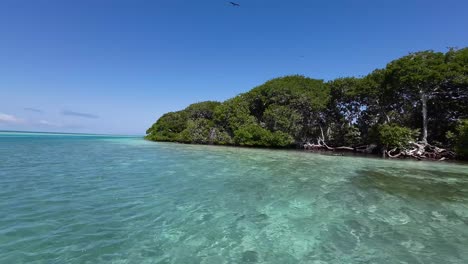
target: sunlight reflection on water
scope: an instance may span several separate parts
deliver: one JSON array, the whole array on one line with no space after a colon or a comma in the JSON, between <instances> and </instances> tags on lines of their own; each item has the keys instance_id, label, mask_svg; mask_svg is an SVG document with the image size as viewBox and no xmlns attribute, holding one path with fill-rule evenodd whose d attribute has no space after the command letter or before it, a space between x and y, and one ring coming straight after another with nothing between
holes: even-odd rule
<instances>
[{"instance_id":1,"label":"sunlight reflection on water","mask_svg":"<svg viewBox=\"0 0 468 264\"><path fill-rule=\"evenodd\" d=\"M297 152L147 142L140 138L94 137L70 139L66 136L32 138L24 137L13 138L0 136L0 208L4 216L0 220L0 263L283 263L467 263L468 257L468 166L442 163L406 162L350 157L335 157Z\"/></svg>"}]
</instances>

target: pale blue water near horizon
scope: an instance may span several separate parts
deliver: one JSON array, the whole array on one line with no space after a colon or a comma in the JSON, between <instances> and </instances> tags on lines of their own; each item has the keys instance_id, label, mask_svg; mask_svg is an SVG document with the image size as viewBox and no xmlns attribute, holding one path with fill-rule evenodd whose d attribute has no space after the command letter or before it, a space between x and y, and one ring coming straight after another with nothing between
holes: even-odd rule
<instances>
[{"instance_id":1,"label":"pale blue water near horizon","mask_svg":"<svg viewBox=\"0 0 468 264\"><path fill-rule=\"evenodd\" d=\"M468 166L463 164L396 161L357 157L336 157L293 151L281 151L149 142L137 137L128 137L0 133L0 263L302 263L468 263Z\"/></svg>"}]
</instances>

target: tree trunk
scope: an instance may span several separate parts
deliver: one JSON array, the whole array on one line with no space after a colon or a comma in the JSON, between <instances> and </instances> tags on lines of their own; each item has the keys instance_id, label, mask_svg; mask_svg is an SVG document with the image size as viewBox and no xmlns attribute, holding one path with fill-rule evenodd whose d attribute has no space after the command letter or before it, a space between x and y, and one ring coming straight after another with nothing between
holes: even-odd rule
<instances>
[{"instance_id":1,"label":"tree trunk","mask_svg":"<svg viewBox=\"0 0 468 264\"><path fill-rule=\"evenodd\" d=\"M213 144L214 140L216 137L216 129L212 128L210 131L209 140L209 144Z\"/></svg>"},{"instance_id":2,"label":"tree trunk","mask_svg":"<svg viewBox=\"0 0 468 264\"><path fill-rule=\"evenodd\" d=\"M326 144L325 139L325 138L322 126L320 126L321 134L322 138L320 139L322 140L324 144Z\"/></svg>"},{"instance_id":3,"label":"tree trunk","mask_svg":"<svg viewBox=\"0 0 468 264\"><path fill-rule=\"evenodd\" d=\"M425 93L421 90L420 93L421 94L422 110L423 126L422 133L422 137L421 141L424 143L427 143L428 129L427 109L427 94Z\"/></svg>"}]
</instances>

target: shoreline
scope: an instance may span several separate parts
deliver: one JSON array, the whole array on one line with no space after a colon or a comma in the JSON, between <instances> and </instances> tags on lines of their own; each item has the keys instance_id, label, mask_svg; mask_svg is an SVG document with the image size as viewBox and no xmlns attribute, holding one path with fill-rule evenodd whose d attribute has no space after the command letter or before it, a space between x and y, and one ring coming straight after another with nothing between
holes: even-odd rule
<instances>
[{"instance_id":1,"label":"shoreline","mask_svg":"<svg viewBox=\"0 0 468 264\"><path fill-rule=\"evenodd\" d=\"M267 150L276 151L291 151L299 153L315 154L327 156L340 157L357 157L373 159L381 160L400 161L409 161L437 163L448 163L455 164L468 165L468 161L454 159L438 160L426 159L402 158L382 158L382 156L378 154L354 152L353 151L335 150L311 150L296 148L285 148L263 147L249 146L231 145L209 144L186 143L174 141L156 141L148 139L145 137L142 138L146 141L157 143L165 143L183 145L201 146L234 148L247 149Z\"/></svg>"}]
</instances>

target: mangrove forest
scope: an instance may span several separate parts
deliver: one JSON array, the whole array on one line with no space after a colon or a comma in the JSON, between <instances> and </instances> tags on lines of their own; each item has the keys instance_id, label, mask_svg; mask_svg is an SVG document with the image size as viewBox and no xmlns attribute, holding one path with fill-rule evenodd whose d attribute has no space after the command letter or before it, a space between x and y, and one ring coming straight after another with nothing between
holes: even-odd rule
<instances>
[{"instance_id":1,"label":"mangrove forest","mask_svg":"<svg viewBox=\"0 0 468 264\"><path fill-rule=\"evenodd\" d=\"M423 51L413 53L390 62L382 69L377 69L363 77L345 77L327 81L314 79L299 75L276 78L224 102L207 101L195 103L180 111L165 113L146 131L148 140L198 144L206 144L280 148L301 148L313 150L361 152L372 153L394 158L410 157L420 159L442 160L447 159L468 159L468 48L450 48L447 52Z\"/></svg>"}]
</instances>

